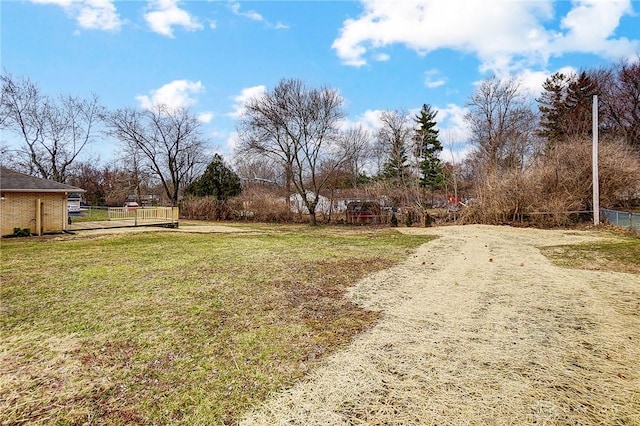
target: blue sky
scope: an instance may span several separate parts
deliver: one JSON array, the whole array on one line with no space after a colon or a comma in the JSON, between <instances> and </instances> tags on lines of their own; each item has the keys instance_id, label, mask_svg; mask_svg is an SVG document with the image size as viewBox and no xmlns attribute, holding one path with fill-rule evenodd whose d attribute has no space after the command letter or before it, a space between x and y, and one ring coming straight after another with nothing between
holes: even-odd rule
<instances>
[{"instance_id":1,"label":"blue sky","mask_svg":"<svg viewBox=\"0 0 640 426\"><path fill-rule=\"evenodd\" d=\"M344 98L349 125L360 124L375 131L379 111L397 109L418 110L425 102L437 109L441 138L463 156L467 132L462 119L466 100L473 93L476 83L493 74L519 76L523 89L536 96L545 78L553 72L605 66L620 59L638 60L640 53L640 2L601 0L554 1L550 0L475 0L247 1L163 0L137 1L83 0L4 0L0 3L2 68L14 75L30 77L49 95L70 94L88 97L94 92L107 108L135 107L144 108L155 102L187 107L199 116L212 149L231 159L235 138L235 124L244 99L274 87L283 78L299 78L312 87L329 86L339 90ZM106 162L116 158L118 151L114 141L99 138L89 152Z\"/></svg>"}]
</instances>

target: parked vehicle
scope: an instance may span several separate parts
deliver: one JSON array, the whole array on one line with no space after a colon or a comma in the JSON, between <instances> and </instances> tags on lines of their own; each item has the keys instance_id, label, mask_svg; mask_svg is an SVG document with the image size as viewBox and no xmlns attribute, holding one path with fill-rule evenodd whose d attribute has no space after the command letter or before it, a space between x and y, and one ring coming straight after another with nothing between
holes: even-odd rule
<instances>
[{"instance_id":1,"label":"parked vehicle","mask_svg":"<svg viewBox=\"0 0 640 426\"><path fill-rule=\"evenodd\" d=\"M134 201L124 202L124 210L127 211L133 211L140 208L140 205L136 202Z\"/></svg>"},{"instance_id":2,"label":"parked vehicle","mask_svg":"<svg viewBox=\"0 0 640 426\"><path fill-rule=\"evenodd\" d=\"M360 224L381 223L381 207L379 203L372 201L355 201L347 203L346 216L346 222L352 224Z\"/></svg>"}]
</instances>

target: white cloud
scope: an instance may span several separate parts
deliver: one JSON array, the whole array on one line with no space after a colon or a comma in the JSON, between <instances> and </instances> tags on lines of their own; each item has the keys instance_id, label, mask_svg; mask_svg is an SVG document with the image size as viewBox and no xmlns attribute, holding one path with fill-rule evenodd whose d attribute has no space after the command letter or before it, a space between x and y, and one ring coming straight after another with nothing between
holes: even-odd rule
<instances>
[{"instance_id":1,"label":"white cloud","mask_svg":"<svg viewBox=\"0 0 640 426\"><path fill-rule=\"evenodd\" d=\"M378 53L380 54L376 54L374 57L375 60L381 62L389 61L390 59L390 55L386 53Z\"/></svg>"},{"instance_id":2,"label":"white cloud","mask_svg":"<svg viewBox=\"0 0 640 426\"><path fill-rule=\"evenodd\" d=\"M173 30L173 26L179 26L189 31L194 31L203 29L203 25L196 18L192 16L186 11L178 7L179 0L154 0L149 3L152 10L144 15L145 19L152 31L172 38L174 37Z\"/></svg>"},{"instance_id":3,"label":"white cloud","mask_svg":"<svg viewBox=\"0 0 640 426\"><path fill-rule=\"evenodd\" d=\"M374 58L376 50L395 44L400 44L422 55L438 49L452 49L477 55L481 62L481 70L497 72L514 71L530 65L545 65L550 56L571 52L586 52L609 57L630 56L640 49L640 40L616 39L614 33L622 16L631 13L631 0L574 0L570 11L561 19L561 28L553 29L554 7L552 0L521 1L471 0L448 1L436 0L361 0L364 10L360 17L346 20L332 46L345 64L356 66L365 65L372 54Z\"/></svg>"},{"instance_id":4,"label":"white cloud","mask_svg":"<svg viewBox=\"0 0 640 426\"><path fill-rule=\"evenodd\" d=\"M258 13L252 10L251 10L247 12L241 12L240 9L240 3L236 2L232 2L229 6L233 13L239 16L242 16L255 21L264 21L264 18Z\"/></svg>"},{"instance_id":5,"label":"white cloud","mask_svg":"<svg viewBox=\"0 0 640 426\"><path fill-rule=\"evenodd\" d=\"M73 3L77 3L80 1L78 0L31 0L32 3L41 4L50 4L57 5L64 8L71 6Z\"/></svg>"},{"instance_id":6,"label":"white cloud","mask_svg":"<svg viewBox=\"0 0 640 426\"><path fill-rule=\"evenodd\" d=\"M214 117L214 113L209 111L207 111L199 114L197 118L199 122L204 123L206 124L211 122Z\"/></svg>"},{"instance_id":7,"label":"white cloud","mask_svg":"<svg viewBox=\"0 0 640 426\"><path fill-rule=\"evenodd\" d=\"M442 86L446 83L447 79L440 76L440 72L436 69L432 69L425 72L425 86L431 89L436 88Z\"/></svg>"},{"instance_id":8,"label":"white cloud","mask_svg":"<svg viewBox=\"0 0 640 426\"><path fill-rule=\"evenodd\" d=\"M86 29L99 30L118 31L121 27L123 23L118 14L115 6L112 0L30 0L34 3L41 4L50 4L62 7L69 16L76 20L80 27Z\"/></svg>"},{"instance_id":9,"label":"white cloud","mask_svg":"<svg viewBox=\"0 0 640 426\"><path fill-rule=\"evenodd\" d=\"M232 98L234 102L233 111L226 115L230 117L236 119L241 117L244 113L245 109L245 103L250 100L258 97L265 93L266 89L267 88L263 85L256 86L245 88L237 95Z\"/></svg>"},{"instance_id":10,"label":"white cloud","mask_svg":"<svg viewBox=\"0 0 640 426\"><path fill-rule=\"evenodd\" d=\"M578 72L575 68L566 66L556 70L557 71L549 71L545 70L541 71L535 71L528 69L523 70L515 76L520 83L522 89L533 98L538 98L543 89L542 85L546 79L550 77L553 73L558 72L562 73L566 75L576 74Z\"/></svg>"},{"instance_id":11,"label":"white cloud","mask_svg":"<svg viewBox=\"0 0 640 426\"><path fill-rule=\"evenodd\" d=\"M275 23L273 23L264 18L262 15L254 10L245 11L241 11L241 4L237 1L229 1L228 6L232 13L239 16L258 22L262 22L267 28L271 28L277 30L285 30L291 27L287 24L279 21Z\"/></svg>"},{"instance_id":12,"label":"white cloud","mask_svg":"<svg viewBox=\"0 0 640 426\"><path fill-rule=\"evenodd\" d=\"M468 141L470 138L470 131L464 119L464 117L467 112L467 108L451 103L441 108L434 108L437 112L436 119L439 131L439 137L444 149L440 156L443 161L453 161L457 162L461 161L471 152L472 148Z\"/></svg>"},{"instance_id":13,"label":"white cloud","mask_svg":"<svg viewBox=\"0 0 640 426\"><path fill-rule=\"evenodd\" d=\"M367 110L360 115L356 116L354 120L348 119L343 121L341 128L345 130L359 127L374 134L378 131L382 124L380 119L380 115L384 110Z\"/></svg>"},{"instance_id":14,"label":"white cloud","mask_svg":"<svg viewBox=\"0 0 640 426\"><path fill-rule=\"evenodd\" d=\"M202 92L205 88L200 81L194 82L186 80L175 80L157 89L150 91L150 95L139 95L135 98L139 103L141 108L148 109L154 109L155 106L163 105L170 109L174 109L187 108L197 103L197 99L193 96Z\"/></svg>"},{"instance_id":15,"label":"white cloud","mask_svg":"<svg viewBox=\"0 0 640 426\"><path fill-rule=\"evenodd\" d=\"M611 1L593 0L573 0L573 7L562 20L561 27L567 32L553 40L551 47L552 52L557 54L568 51L594 53L606 58L615 59L626 56L632 56L640 47L638 40L632 41L625 38L617 39L613 37L622 17L633 12L631 0L615 0Z\"/></svg>"}]
</instances>

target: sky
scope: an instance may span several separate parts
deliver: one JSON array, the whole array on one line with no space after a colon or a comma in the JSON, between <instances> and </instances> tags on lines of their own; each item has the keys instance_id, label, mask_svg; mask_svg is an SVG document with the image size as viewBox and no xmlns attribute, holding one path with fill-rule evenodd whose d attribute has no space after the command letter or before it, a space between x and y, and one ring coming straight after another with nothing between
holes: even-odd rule
<instances>
[{"instance_id":1,"label":"sky","mask_svg":"<svg viewBox=\"0 0 640 426\"><path fill-rule=\"evenodd\" d=\"M380 111L401 109L416 113L426 103L438 111L436 118L445 150L456 161L468 151L468 131L464 124L465 104L479 83L492 75L517 77L523 89L534 98L539 94L544 80L555 71L575 71L606 66L621 60L637 61L640 56L640 0L388 0L310 1L160 0L138 1L86 0L0 0L1 64L4 71L36 82L47 95L99 96L101 104L112 110L128 107L144 109L155 103L188 108L198 117L212 152L219 152L230 161L237 141L236 125L244 100L274 88L283 78L296 78L313 88L330 87L341 92L347 117L344 127L360 125L375 132ZM85 155L107 162L119 157L118 142L100 136Z\"/></svg>"}]
</instances>

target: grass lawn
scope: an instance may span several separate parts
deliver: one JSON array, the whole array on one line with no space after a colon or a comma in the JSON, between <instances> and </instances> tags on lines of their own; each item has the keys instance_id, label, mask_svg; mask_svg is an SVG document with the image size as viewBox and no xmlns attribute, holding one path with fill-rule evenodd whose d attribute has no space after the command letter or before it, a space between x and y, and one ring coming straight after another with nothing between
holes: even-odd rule
<instances>
[{"instance_id":1,"label":"grass lawn","mask_svg":"<svg viewBox=\"0 0 640 426\"><path fill-rule=\"evenodd\" d=\"M607 270L640 274L640 235L630 232L616 230L608 232L616 236L614 241L606 241L595 243L547 247L542 250L543 254L560 266L594 270Z\"/></svg>"},{"instance_id":2,"label":"grass lawn","mask_svg":"<svg viewBox=\"0 0 640 426\"><path fill-rule=\"evenodd\" d=\"M346 301L343 291L363 276L401 261L427 238L401 234L389 229L256 225L249 234L189 234L165 232L104 235L90 238L76 237L4 240L0 252L2 284L0 290L0 424L232 424L247 408L298 379L316 362L377 320L377 313L363 310Z\"/></svg>"},{"instance_id":3,"label":"grass lawn","mask_svg":"<svg viewBox=\"0 0 640 426\"><path fill-rule=\"evenodd\" d=\"M108 208L96 208L92 207L87 210L83 210L80 215L76 216L77 215L71 216L73 222L79 222L102 221L109 221L108 212Z\"/></svg>"}]
</instances>

